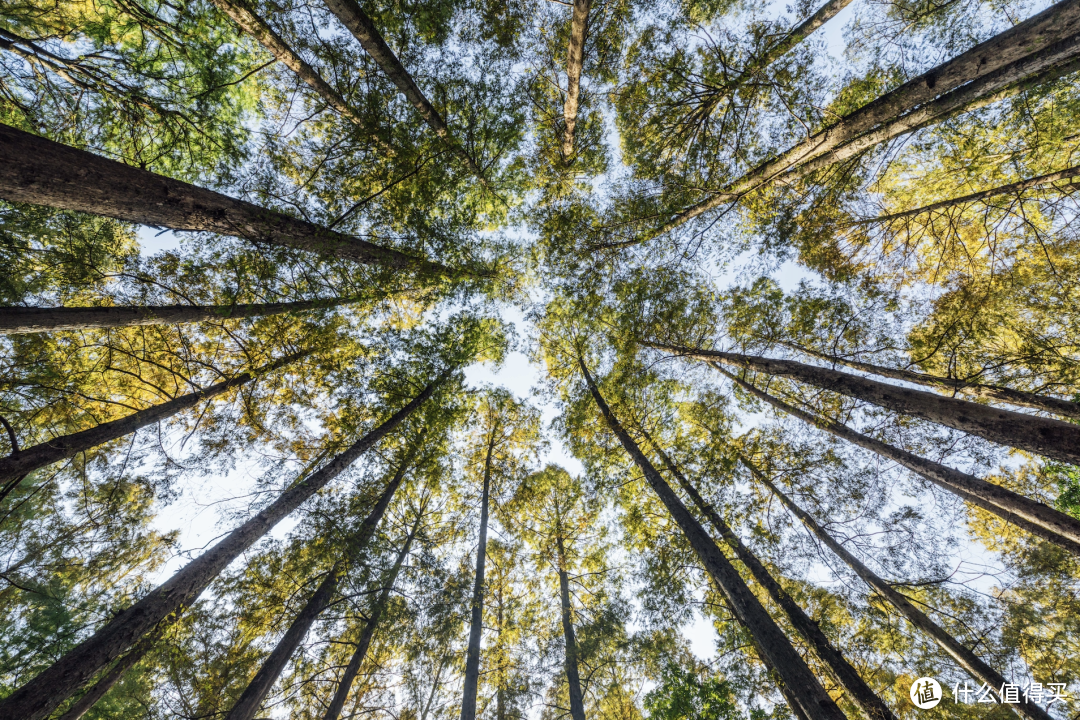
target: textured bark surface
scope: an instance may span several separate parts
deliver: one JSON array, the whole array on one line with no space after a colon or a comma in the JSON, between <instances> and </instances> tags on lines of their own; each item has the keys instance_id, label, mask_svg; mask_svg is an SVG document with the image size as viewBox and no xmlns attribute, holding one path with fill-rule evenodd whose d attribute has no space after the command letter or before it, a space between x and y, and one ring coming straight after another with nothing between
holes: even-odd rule
<instances>
[{"instance_id":1,"label":"textured bark surface","mask_svg":"<svg viewBox=\"0 0 1080 720\"><path fill-rule=\"evenodd\" d=\"M420 525L421 517L418 516L406 541L400 551L358 640L356 647L340 680L334 695L324 715L322 720L339 720L352 685L363 663L382 614L388 602L399 573Z\"/></svg>"},{"instance_id":2,"label":"textured bark surface","mask_svg":"<svg viewBox=\"0 0 1080 720\"><path fill-rule=\"evenodd\" d=\"M566 556L561 527L557 529L558 570L560 586L561 619L563 628L565 649L564 666L567 678L571 720L585 720L585 716L580 678L577 641L573 624Z\"/></svg>"},{"instance_id":3,"label":"textured bark surface","mask_svg":"<svg viewBox=\"0 0 1080 720\"><path fill-rule=\"evenodd\" d=\"M748 392L780 410L839 437L894 461L939 486L960 496L967 501L1033 534L1057 545L1076 555L1080 555L1080 520L1005 488L918 456L860 433L840 423L812 415L764 392L743 380L718 367L720 371Z\"/></svg>"},{"instance_id":4,"label":"textured bark surface","mask_svg":"<svg viewBox=\"0 0 1080 720\"><path fill-rule=\"evenodd\" d=\"M798 708L796 712L814 720L843 720L845 716L821 685L784 633L766 611L735 569L701 525L687 509L614 416L585 366L583 359L579 358L579 366L591 394L607 424L636 464L684 534L708 573L725 596L735 616L752 636L764 662L775 671L788 701Z\"/></svg>"},{"instance_id":5,"label":"textured bark surface","mask_svg":"<svg viewBox=\"0 0 1080 720\"><path fill-rule=\"evenodd\" d=\"M935 376L904 369L891 368L833 356L792 343L784 342L785 346L800 352L825 361L883 377L934 387L939 387L1017 406L1041 410L1063 416L1080 419L1080 405L1070 401L1004 387L974 383L959 379Z\"/></svg>"},{"instance_id":6,"label":"textured bark surface","mask_svg":"<svg viewBox=\"0 0 1080 720\"><path fill-rule=\"evenodd\" d=\"M152 632L141 640L127 653L121 658L85 693L66 711L57 720L79 720L113 687L121 680L125 673L137 664L155 644L160 636L160 632Z\"/></svg>"},{"instance_id":7,"label":"textured bark surface","mask_svg":"<svg viewBox=\"0 0 1080 720\"><path fill-rule=\"evenodd\" d=\"M861 677L856 670L833 644L817 624L782 587L765 566L741 541L712 505L706 501L661 447L642 429L643 436L654 448L664 465L729 546L755 579L786 614L791 624L829 669L851 700L855 702L869 720L897 720L889 708Z\"/></svg>"},{"instance_id":8,"label":"textured bark surface","mask_svg":"<svg viewBox=\"0 0 1080 720\"><path fill-rule=\"evenodd\" d=\"M567 69L567 92L564 107L564 116L565 128L561 151L563 161L569 163L573 162L575 151L575 129L579 106L580 86L584 55L584 46L587 38L590 0L573 0L570 40L568 46Z\"/></svg>"},{"instance_id":9,"label":"textured bark surface","mask_svg":"<svg viewBox=\"0 0 1080 720\"><path fill-rule=\"evenodd\" d=\"M461 720L475 720L476 714L482 629L484 585L490 482L495 435L493 430L485 458L481 510L474 585L471 606L470 631L465 670L462 703L460 716Z\"/></svg>"},{"instance_id":10,"label":"textured bark surface","mask_svg":"<svg viewBox=\"0 0 1080 720\"><path fill-rule=\"evenodd\" d=\"M267 533L281 520L308 499L400 424L430 397L451 372L446 371L409 403L316 472L282 492L274 502L238 527L200 556L133 605L117 614L107 624L6 698L0 701L0 720L41 720L91 678L164 620L183 612L232 561Z\"/></svg>"},{"instance_id":11,"label":"textured bark surface","mask_svg":"<svg viewBox=\"0 0 1080 720\"><path fill-rule=\"evenodd\" d=\"M403 270L412 269L442 275L451 272L443 266L353 237L332 231L302 220L209 190L133 167L27 133L5 125L0 125L0 195L3 199L83 212L136 223L185 231L204 231L243 238L255 242L290 247Z\"/></svg>"},{"instance_id":12,"label":"textured bark surface","mask_svg":"<svg viewBox=\"0 0 1080 720\"><path fill-rule=\"evenodd\" d=\"M473 174L486 186L487 180L481 168L450 131L445 121L419 88L414 79L382 37L371 19L355 0L325 0L326 5L358 41L367 53L406 98L416 109L427 124L439 137L446 141L453 150L465 163Z\"/></svg>"},{"instance_id":13,"label":"textured bark surface","mask_svg":"<svg viewBox=\"0 0 1080 720\"><path fill-rule=\"evenodd\" d=\"M987 684L999 699L998 691L1006 682L1003 676L982 660L914 605L902 594L864 565L833 538L810 515L800 508L749 461L744 458L740 458L756 479L767 487L807 526L820 541L828 547L847 564L869 585L898 610L912 625L929 635L934 641L978 682ZM1035 704L1021 703L1008 706L1029 720L1050 720L1050 715Z\"/></svg>"},{"instance_id":14,"label":"textured bark surface","mask_svg":"<svg viewBox=\"0 0 1080 720\"><path fill-rule=\"evenodd\" d=\"M792 361L646 342L649 346L683 356L793 379L885 408L959 430L1008 447L1014 447L1071 464L1080 464L1080 426L1058 420L1020 413L928 392L901 387L834 370Z\"/></svg>"},{"instance_id":15,"label":"textured bark surface","mask_svg":"<svg viewBox=\"0 0 1080 720\"><path fill-rule=\"evenodd\" d=\"M954 58L905 83L844 117L831 126L790 148L775 158L762 164L720 189L711 198L680 213L655 233L662 234L767 182L774 177L817 156L830 151L883 123L891 121L905 113L969 82L1017 61L1080 32L1080 0L1065 0Z\"/></svg>"},{"instance_id":16,"label":"textured bark surface","mask_svg":"<svg viewBox=\"0 0 1080 720\"><path fill-rule=\"evenodd\" d=\"M0 307L0 334L13 334L145 325L193 323L208 320L238 319L248 317L273 315L332 307L349 302L348 298L276 303L243 304L208 306L184 305L146 306L70 307Z\"/></svg>"},{"instance_id":17,"label":"textured bark surface","mask_svg":"<svg viewBox=\"0 0 1080 720\"><path fill-rule=\"evenodd\" d=\"M392 499L403 479L406 471L413 458L417 446L413 445L368 515L363 521L354 536L348 539L343 556L337 561L298 614L228 714L226 720L252 720L261 705L314 622L329 605L335 594L341 578L351 565L365 553L374 534Z\"/></svg>"},{"instance_id":18,"label":"textured bark surface","mask_svg":"<svg viewBox=\"0 0 1080 720\"><path fill-rule=\"evenodd\" d=\"M101 424L87 430L55 438L20 450L0 459L0 483L19 477L89 449L132 433L139 429L168 418L183 410L246 384L267 373L271 372L307 355L306 351L284 357L255 371L243 373L231 379L150 407L119 419Z\"/></svg>"}]
</instances>

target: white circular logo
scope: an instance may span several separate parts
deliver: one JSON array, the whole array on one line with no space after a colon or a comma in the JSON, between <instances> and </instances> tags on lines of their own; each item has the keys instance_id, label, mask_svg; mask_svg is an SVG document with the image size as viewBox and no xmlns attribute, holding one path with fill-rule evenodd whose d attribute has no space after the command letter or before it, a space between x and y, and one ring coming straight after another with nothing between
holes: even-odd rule
<instances>
[{"instance_id":1,"label":"white circular logo","mask_svg":"<svg viewBox=\"0 0 1080 720\"><path fill-rule=\"evenodd\" d=\"M910 699L915 706L921 709L931 709L938 705L942 698L942 693L940 685L935 679L928 677L923 677L918 679L912 684L910 692Z\"/></svg>"}]
</instances>

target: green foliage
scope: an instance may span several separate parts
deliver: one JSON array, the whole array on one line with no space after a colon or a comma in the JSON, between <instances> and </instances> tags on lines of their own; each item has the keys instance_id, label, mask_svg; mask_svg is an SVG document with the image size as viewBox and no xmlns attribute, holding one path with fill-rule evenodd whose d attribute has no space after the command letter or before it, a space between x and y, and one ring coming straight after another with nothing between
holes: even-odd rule
<instances>
[{"instance_id":1,"label":"green foliage","mask_svg":"<svg viewBox=\"0 0 1080 720\"><path fill-rule=\"evenodd\" d=\"M702 678L698 672L680 667L673 663L664 668L659 685L647 694L644 701L649 720L735 720L746 716L737 709L731 686L725 680L712 676ZM750 717L760 717L760 714L751 713Z\"/></svg>"}]
</instances>

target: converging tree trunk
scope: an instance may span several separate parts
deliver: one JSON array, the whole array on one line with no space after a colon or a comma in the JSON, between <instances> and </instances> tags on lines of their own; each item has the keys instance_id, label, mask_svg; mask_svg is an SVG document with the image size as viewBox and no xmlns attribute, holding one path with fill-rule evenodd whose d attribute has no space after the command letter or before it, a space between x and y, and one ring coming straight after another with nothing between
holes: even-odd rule
<instances>
[{"instance_id":1,"label":"converging tree trunk","mask_svg":"<svg viewBox=\"0 0 1080 720\"><path fill-rule=\"evenodd\" d=\"M349 662L338 684L334 695L324 715L322 720L339 720L353 683L363 663L383 612L388 602L398 576L420 526L423 516L423 506L418 513L413 525L388 575L378 598L373 606L369 617L365 624Z\"/></svg>"},{"instance_id":2,"label":"converging tree trunk","mask_svg":"<svg viewBox=\"0 0 1080 720\"><path fill-rule=\"evenodd\" d=\"M128 671L132 668L154 647L168 623L162 623L156 630L145 636L94 683L58 720L79 720L110 690L117 684Z\"/></svg>"},{"instance_id":3,"label":"converging tree trunk","mask_svg":"<svg viewBox=\"0 0 1080 720\"><path fill-rule=\"evenodd\" d=\"M435 275L453 274L446 267L319 226L257 205L117 162L0 124L0 198L114 218L124 221L185 231L205 231L335 256L367 264L374 264L402 270L416 270Z\"/></svg>"},{"instance_id":4,"label":"converging tree trunk","mask_svg":"<svg viewBox=\"0 0 1080 720\"><path fill-rule=\"evenodd\" d=\"M798 708L797 712L813 720L841 720L846 717L827 693L783 632L762 606L738 573L697 520L687 509L614 416L588 371L583 358L579 357L578 362L592 397L610 429L641 471L687 539L707 571L727 599L734 614L752 636L764 662L775 670L789 700Z\"/></svg>"},{"instance_id":5,"label":"converging tree trunk","mask_svg":"<svg viewBox=\"0 0 1080 720\"><path fill-rule=\"evenodd\" d=\"M843 424L813 415L780 400L721 368L717 369L749 393L782 411L836 436L872 451L899 464L944 489L1005 520L1076 555L1080 555L1080 520L1000 486L929 460L857 432Z\"/></svg>"},{"instance_id":6,"label":"converging tree trunk","mask_svg":"<svg viewBox=\"0 0 1080 720\"><path fill-rule=\"evenodd\" d=\"M448 369L407 404L317 471L282 492L274 502L238 527L200 556L133 605L115 615L109 622L46 669L0 702L0 720L41 720L96 674L163 621L190 606L221 571L274 527L277 523L307 500L399 425L421 406L451 374Z\"/></svg>"},{"instance_id":7,"label":"converging tree trunk","mask_svg":"<svg viewBox=\"0 0 1080 720\"><path fill-rule=\"evenodd\" d=\"M418 449L422 441L422 436L408 447L397 469L373 508L352 537L348 539L342 556L337 560L258 671L227 716L225 720L251 720L315 621L328 606L336 593L340 580L357 559L365 553L372 538Z\"/></svg>"},{"instance_id":8,"label":"converging tree trunk","mask_svg":"<svg viewBox=\"0 0 1080 720\"><path fill-rule=\"evenodd\" d=\"M449 129L444 119L422 92L416 82L378 31L374 23L355 0L326 0L326 5L359 42L365 51L379 66L384 73L415 108L431 129L450 146L482 184L488 185L487 179L479 165Z\"/></svg>"},{"instance_id":9,"label":"converging tree trunk","mask_svg":"<svg viewBox=\"0 0 1080 720\"><path fill-rule=\"evenodd\" d=\"M94 447L127 435L147 426L164 420L181 411L246 384L260 377L306 356L309 350L291 354L255 370L245 372L231 379L144 409L132 414L83 431L55 438L20 450L0 459L0 483L19 477Z\"/></svg>"},{"instance_id":10,"label":"converging tree trunk","mask_svg":"<svg viewBox=\"0 0 1080 720\"><path fill-rule=\"evenodd\" d=\"M338 298L326 300L205 306L190 305L78 307L0 307L0 334L13 334L135 326L190 323L209 320L239 319L248 317L267 316L333 307L350 302L353 298Z\"/></svg>"},{"instance_id":11,"label":"converging tree trunk","mask_svg":"<svg viewBox=\"0 0 1080 720\"><path fill-rule=\"evenodd\" d=\"M792 499L778 489L754 464L744 457L740 457L741 462L747 467L755 478L764 485L808 527L817 538L854 570L856 574L895 607L913 626L929 635L937 644L977 681L987 684L1000 703L999 691L1007 682L1002 675L992 668L911 603L911 601L863 564L833 538L806 512L796 505ZM1019 703L1007 706L1029 720L1050 720L1049 714L1033 703Z\"/></svg>"},{"instance_id":12,"label":"converging tree trunk","mask_svg":"<svg viewBox=\"0 0 1080 720\"><path fill-rule=\"evenodd\" d=\"M817 624L782 587L765 566L743 543L710 503L706 501L669 456L644 429L640 428L642 434L657 453L666 468L690 497L703 515L707 517L717 531L772 599L784 612L795 629L825 664L850 698L862 711L869 720L897 720L889 708L861 677L856 670L833 644Z\"/></svg>"},{"instance_id":13,"label":"converging tree trunk","mask_svg":"<svg viewBox=\"0 0 1080 720\"><path fill-rule=\"evenodd\" d=\"M490 484L494 451L498 426L492 428L485 459L481 505L481 512L474 584L471 607L470 629L465 672L461 712L460 716L461 720L476 720L476 711L480 665L480 658L484 596L484 585Z\"/></svg>"},{"instance_id":14,"label":"converging tree trunk","mask_svg":"<svg viewBox=\"0 0 1080 720\"><path fill-rule=\"evenodd\" d=\"M1058 420L1006 410L924 391L905 388L834 370L792 361L646 342L645 345L678 355L782 377L788 377L830 391L846 395L888 409L959 430L1005 446L1018 448L1071 464L1080 464L1080 426Z\"/></svg>"},{"instance_id":15,"label":"converging tree trunk","mask_svg":"<svg viewBox=\"0 0 1080 720\"><path fill-rule=\"evenodd\" d=\"M560 590L561 618L564 636L565 650L564 667L567 678L570 709L571 720L585 720L583 697L579 671L578 648L573 622L567 567L567 560L561 523L557 518L556 539L557 558Z\"/></svg>"},{"instance_id":16,"label":"converging tree trunk","mask_svg":"<svg viewBox=\"0 0 1080 720\"><path fill-rule=\"evenodd\" d=\"M567 62L567 92L564 107L564 117L565 127L561 150L563 161L568 164L573 163L575 152L575 130L579 107L580 85L584 55L584 46L587 38L590 4L590 0L573 0L570 38L569 42Z\"/></svg>"},{"instance_id":17,"label":"converging tree trunk","mask_svg":"<svg viewBox=\"0 0 1080 720\"><path fill-rule=\"evenodd\" d=\"M703 213L731 201L768 182L786 171L849 142L877 126L891 121L924 103L1024 58L1035 55L1059 42L1073 37L1080 29L1080 1L1066 0L1043 11L1023 22L888 92L770 160L763 163L716 191L710 198L679 213L655 232L653 236L665 233Z\"/></svg>"},{"instance_id":18,"label":"converging tree trunk","mask_svg":"<svg viewBox=\"0 0 1080 720\"><path fill-rule=\"evenodd\" d=\"M864 372L901 381L911 382L932 387L939 387L1017 406L1040 410L1063 416L1080 419L1080 404L1066 400L1003 387L976 383L961 379L935 376L908 370L887 367L834 356L790 342L780 341L784 346L831 363L843 365Z\"/></svg>"}]
</instances>

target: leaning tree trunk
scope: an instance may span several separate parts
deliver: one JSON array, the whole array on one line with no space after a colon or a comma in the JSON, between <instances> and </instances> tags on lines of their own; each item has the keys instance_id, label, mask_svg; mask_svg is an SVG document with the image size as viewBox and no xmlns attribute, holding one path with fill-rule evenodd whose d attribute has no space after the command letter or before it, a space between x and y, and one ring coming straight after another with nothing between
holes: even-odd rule
<instances>
[{"instance_id":1,"label":"leaning tree trunk","mask_svg":"<svg viewBox=\"0 0 1080 720\"><path fill-rule=\"evenodd\" d=\"M475 720L480 663L480 648L482 632L483 602L490 483L495 437L493 430L485 459L479 533L473 594L471 608L470 632L464 681L462 705L460 716L461 720Z\"/></svg>"},{"instance_id":2,"label":"leaning tree trunk","mask_svg":"<svg viewBox=\"0 0 1080 720\"><path fill-rule=\"evenodd\" d=\"M231 379L150 407L119 419L104 423L84 431L58 437L18 451L0 459L0 483L19 477L102 444L122 437L149 425L162 421L181 411L241 386L307 355L309 351L301 351L284 357L256 370L245 372Z\"/></svg>"},{"instance_id":3,"label":"leaning tree trunk","mask_svg":"<svg viewBox=\"0 0 1080 720\"><path fill-rule=\"evenodd\" d=\"M335 594L341 578L348 569L367 548L384 514L401 483L422 439L418 441L407 449L398 468L371 511L353 537L349 539L342 557L335 563L258 671L227 716L225 720L252 720L288 662L307 634L314 622L329 605Z\"/></svg>"},{"instance_id":4,"label":"leaning tree trunk","mask_svg":"<svg viewBox=\"0 0 1080 720\"><path fill-rule=\"evenodd\" d=\"M448 268L277 212L209 190L117 162L0 124L0 198L103 216L136 223L185 231L204 231L243 238L254 242L289 247L402 270L417 270L436 275L452 274Z\"/></svg>"},{"instance_id":5,"label":"leaning tree trunk","mask_svg":"<svg viewBox=\"0 0 1080 720\"><path fill-rule=\"evenodd\" d=\"M1001 409L924 391L905 388L834 370L792 361L646 342L648 346L664 350L674 354L793 379L833 392L839 393L895 411L959 430L999 444L1039 454L1070 464L1080 464L1080 426L1058 420Z\"/></svg>"},{"instance_id":6,"label":"leaning tree trunk","mask_svg":"<svg viewBox=\"0 0 1080 720\"><path fill-rule=\"evenodd\" d=\"M585 720L583 697L579 672L578 649L572 618L566 555L561 526L557 536L558 569L560 588L561 615L565 645L564 666L567 678L571 720Z\"/></svg>"},{"instance_id":7,"label":"leaning tree trunk","mask_svg":"<svg viewBox=\"0 0 1080 720\"><path fill-rule=\"evenodd\" d=\"M707 502L666 453L642 427L641 433L656 451L664 465L692 500L702 514L706 516L720 535L735 552L736 556L750 571L755 580L765 589L776 604L784 611L792 625L825 664L847 694L863 712L869 720L897 720L889 708L861 677L856 670L833 644L816 623L781 586L764 565L742 542L711 504Z\"/></svg>"},{"instance_id":8,"label":"leaning tree trunk","mask_svg":"<svg viewBox=\"0 0 1080 720\"><path fill-rule=\"evenodd\" d=\"M408 536L391 570L358 640L356 647L340 680L334 695L324 715L322 720L338 720L343 709L352 685L360 669L365 658L379 621L386 606L404 561L408 554L412 543L419 529L423 514L421 509Z\"/></svg>"},{"instance_id":9,"label":"leaning tree trunk","mask_svg":"<svg viewBox=\"0 0 1080 720\"><path fill-rule=\"evenodd\" d=\"M355 0L326 0L326 5L359 42L363 48L420 114L431 129L444 140L485 187L489 185L483 171L454 135L450 131L444 119L422 92L411 75L385 41L370 18Z\"/></svg>"},{"instance_id":10,"label":"leaning tree trunk","mask_svg":"<svg viewBox=\"0 0 1080 720\"><path fill-rule=\"evenodd\" d=\"M968 502L1005 520L1076 555L1080 555L1080 520L1000 486L929 460L857 432L843 424L813 415L780 400L719 367L722 373L749 393L782 411L836 436L872 451L901 465L942 488L959 496Z\"/></svg>"},{"instance_id":11,"label":"leaning tree trunk","mask_svg":"<svg viewBox=\"0 0 1080 720\"><path fill-rule=\"evenodd\" d=\"M1080 404L1058 398L1050 397L1004 387L974 383L961 379L935 376L904 369L892 368L834 356L790 342L780 341L783 345L797 351L825 361L883 377L934 387L939 387L1013 405L1035 409L1073 418L1080 419Z\"/></svg>"},{"instance_id":12,"label":"leaning tree trunk","mask_svg":"<svg viewBox=\"0 0 1080 720\"><path fill-rule=\"evenodd\" d=\"M707 200L681 212L656 231L653 235L663 234L709 210L727 203L768 182L777 176L817 156L832 150L884 123L890 122L905 113L961 86L1069 38L1080 31L1080 1L1065 0L954 58L888 92L770 160L763 163L721 188Z\"/></svg>"},{"instance_id":13,"label":"leaning tree trunk","mask_svg":"<svg viewBox=\"0 0 1080 720\"><path fill-rule=\"evenodd\" d=\"M583 358L578 357L580 369L596 404L611 431L616 435L685 536L709 574L726 597L735 616L752 636L764 662L774 669L789 701L797 708L796 712L814 720L841 720L846 717L827 693L783 632L762 606L735 569L701 525L687 509L614 416L585 365Z\"/></svg>"},{"instance_id":14,"label":"leaning tree trunk","mask_svg":"<svg viewBox=\"0 0 1080 720\"><path fill-rule=\"evenodd\" d=\"M999 690L1006 682L1003 676L987 664L916 607L902 594L864 565L833 538L810 515L795 504L793 500L782 492L752 463L740 455L740 461L749 469L753 476L781 500L813 533L819 540L827 546L847 564L869 585L889 602L916 628L926 633L949 655L976 680L989 686L1000 701ZM1029 720L1050 720L1050 715L1035 704L1024 703L1011 706L1014 710Z\"/></svg>"},{"instance_id":15,"label":"leaning tree trunk","mask_svg":"<svg viewBox=\"0 0 1080 720\"><path fill-rule=\"evenodd\" d=\"M855 221L851 225L883 224L902 219L1003 195L1018 194L1029 189L1051 184L1063 180L1071 181L1080 176L1080 166L1074 166L1063 170L1045 174L965 195L932 203L921 207Z\"/></svg>"},{"instance_id":16,"label":"leaning tree trunk","mask_svg":"<svg viewBox=\"0 0 1080 720\"><path fill-rule=\"evenodd\" d=\"M58 720L79 720L110 690L116 685L129 670L133 667L153 648L167 624L163 623L158 630L145 636L104 674L99 678L97 682L72 705Z\"/></svg>"},{"instance_id":17,"label":"leaning tree trunk","mask_svg":"<svg viewBox=\"0 0 1080 720\"><path fill-rule=\"evenodd\" d=\"M588 23L591 0L573 0L571 27L567 61L567 92L564 107L564 120L565 126L561 152L564 163L572 164L575 154L575 130L579 108L580 86L584 55L584 47L588 32Z\"/></svg>"},{"instance_id":18,"label":"leaning tree trunk","mask_svg":"<svg viewBox=\"0 0 1080 720\"><path fill-rule=\"evenodd\" d=\"M14 334L136 326L191 323L209 320L221 320L274 315L333 307L353 301L352 297L326 300L204 306L196 305L72 307L0 307L0 334Z\"/></svg>"},{"instance_id":19,"label":"leaning tree trunk","mask_svg":"<svg viewBox=\"0 0 1080 720\"><path fill-rule=\"evenodd\" d=\"M397 427L428 399L451 372L447 370L410 402L316 472L281 493L274 502L241 525L138 602L114 616L109 622L9 696L0 701L0 720L41 720L91 678L159 624L190 606L221 571L268 532L279 522L349 466L361 455Z\"/></svg>"}]
</instances>

